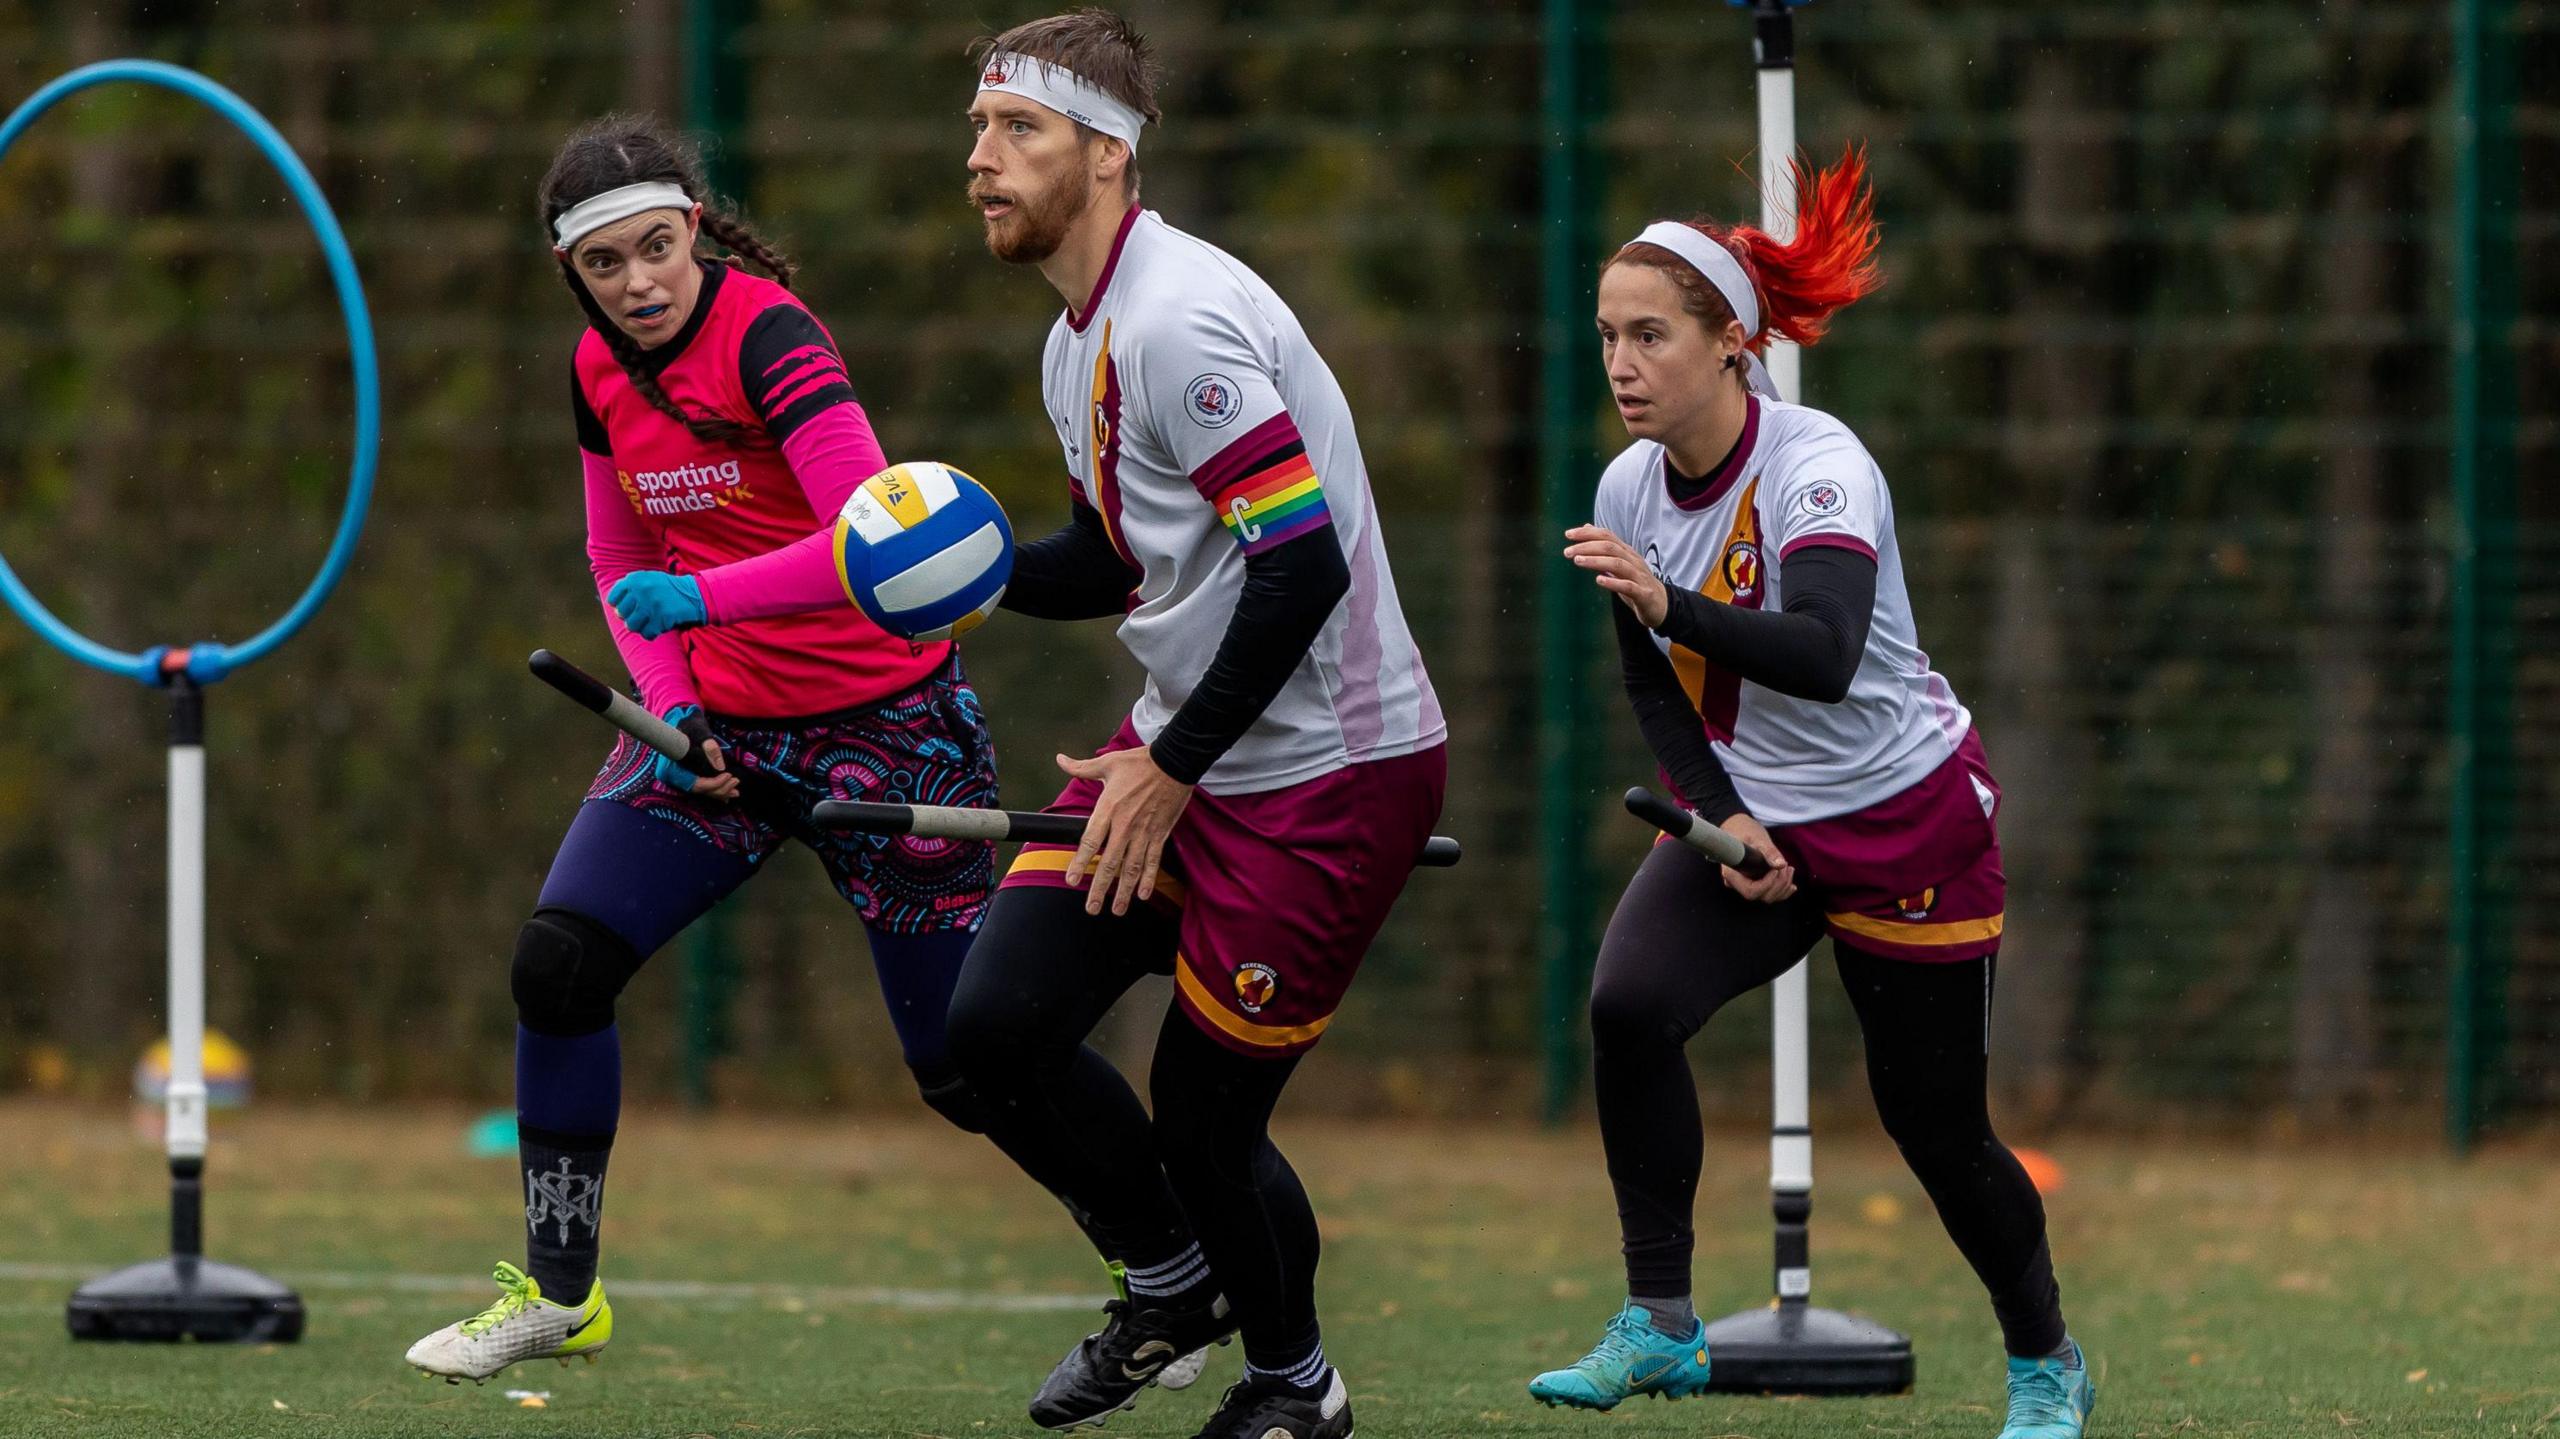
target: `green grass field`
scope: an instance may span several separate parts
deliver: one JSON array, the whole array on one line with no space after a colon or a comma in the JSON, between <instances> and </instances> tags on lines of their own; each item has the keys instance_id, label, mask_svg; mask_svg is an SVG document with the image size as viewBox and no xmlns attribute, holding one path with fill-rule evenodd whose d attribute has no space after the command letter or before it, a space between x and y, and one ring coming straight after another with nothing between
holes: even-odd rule
<instances>
[{"instance_id":1,"label":"green grass field","mask_svg":"<svg viewBox=\"0 0 2560 1439\"><path fill-rule=\"evenodd\" d=\"M1088 1327L1089 1311L1040 1305L1102 1295L1099 1274L1060 1213L990 1152L920 1122L638 1118L625 1128L607 1204L608 1281L707 1281L704 1298L633 1284L618 1295L616 1344L595 1366L525 1365L483 1388L447 1387L402 1368L405 1344L481 1303L485 1266L516 1251L510 1166L462 1157L463 1115L450 1111L262 1111L217 1125L208 1248L302 1284L313 1318L303 1343L252 1349L73 1345L62 1332L63 1273L148 1257L165 1245L162 1171L118 1110L0 1102L0 1434L12 1436L524 1435L965 1436L1032 1433L1021 1407L1046 1367ZM2057 1149L2069 1181L2052 1202L2054 1243L2071 1315L2101 1375L2098 1435L2560 1435L2560 1161L2543 1149L2454 1164L2421 1147L2275 1151L2261 1145L2091 1142ZM1362 1435L1992 1436L2001 1403L1999 1348L1982 1296L1889 1149L1867 1133L1825 1140L1817 1162L1816 1297L1904 1327L1921 1354L1917 1394L1875 1401L1705 1400L1638 1404L1607 1417L1544 1411L1525 1400L1523 1379L1580 1352L1615 1306L1614 1225L1595 1135L1494 1128L1298 1124L1282 1134L1315 1194L1329 1241L1322 1284L1329 1347L1351 1382ZM1701 1309L1722 1313L1766 1292L1762 1141L1718 1135L1702 1200ZM1193 1391L1150 1395L1108 1435L1188 1436L1241 1363L1229 1348ZM507 1398L508 1389L548 1391L540 1409Z\"/></svg>"}]
</instances>

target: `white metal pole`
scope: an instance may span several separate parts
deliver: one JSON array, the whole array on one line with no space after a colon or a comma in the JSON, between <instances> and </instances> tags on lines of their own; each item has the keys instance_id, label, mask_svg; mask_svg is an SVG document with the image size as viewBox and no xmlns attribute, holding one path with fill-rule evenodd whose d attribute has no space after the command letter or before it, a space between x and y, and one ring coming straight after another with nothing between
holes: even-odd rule
<instances>
[{"instance_id":1,"label":"white metal pole","mask_svg":"<svg viewBox=\"0 0 2560 1439\"><path fill-rule=\"evenodd\" d=\"M1796 151L1793 68L1762 68L1757 71L1757 88L1761 187L1763 195L1761 229L1782 241L1793 238L1795 198L1789 161ZM1769 344L1766 362L1781 395L1790 402L1801 403L1799 347L1780 339Z\"/></svg>"},{"instance_id":2,"label":"white metal pole","mask_svg":"<svg viewBox=\"0 0 2560 1439\"><path fill-rule=\"evenodd\" d=\"M202 1159L207 1145L206 1090L203 1057L205 976L204 971L205 751L200 743L174 743L169 747L168 908L168 1018L170 1061L166 1098L166 1151L172 1162Z\"/></svg>"},{"instance_id":3,"label":"white metal pole","mask_svg":"<svg viewBox=\"0 0 2560 1439\"><path fill-rule=\"evenodd\" d=\"M1775 1287L1781 1300L1804 1300L1810 1293L1809 1261L1803 1230L1812 1184L1812 1145L1809 1124L1809 1033L1806 960L1797 962L1773 985L1771 1185L1781 1227ZM1796 199L1790 162L1795 152L1794 74L1790 55L1763 55L1756 71L1763 231L1782 241L1793 238ZM1764 358L1781 397L1802 403L1800 351L1791 341L1773 340Z\"/></svg>"}]
</instances>

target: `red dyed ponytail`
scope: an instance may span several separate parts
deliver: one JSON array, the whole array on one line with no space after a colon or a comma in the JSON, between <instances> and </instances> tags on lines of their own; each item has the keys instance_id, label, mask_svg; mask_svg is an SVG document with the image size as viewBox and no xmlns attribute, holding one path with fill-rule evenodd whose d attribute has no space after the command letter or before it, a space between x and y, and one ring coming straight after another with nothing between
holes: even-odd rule
<instances>
[{"instance_id":1,"label":"red dyed ponytail","mask_svg":"<svg viewBox=\"0 0 2560 1439\"><path fill-rule=\"evenodd\" d=\"M1754 226L1724 227L1703 218L1686 223L1735 255L1753 281L1761 310L1761 331L1746 338L1747 346L1758 352L1773 334L1806 346L1820 341L1833 313L1881 288L1884 277L1874 261L1878 238L1863 149L1851 144L1833 168L1812 173L1800 157L1790 162L1797 200L1795 239L1784 244ZM1607 265L1633 264L1661 270L1681 293L1683 310L1718 331L1736 318L1713 284L1670 250L1637 241L1613 255Z\"/></svg>"},{"instance_id":2,"label":"red dyed ponytail","mask_svg":"<svg viewBox=\"0 0 2560 1439\"><path fill-rule=\"evenodd\" d=\"M1784 244L1755 227L1735 227L1728 242L1739 251L1760 293L1763 330L1805 346L1822 339L1832 314L1881 288L1884 279L1874 260L1878 237L1863 148L1847 146L1837 166L1812 174L1801 156L1789 162L1798 203L1794 239Z\"/></svg>"}]
</instances>

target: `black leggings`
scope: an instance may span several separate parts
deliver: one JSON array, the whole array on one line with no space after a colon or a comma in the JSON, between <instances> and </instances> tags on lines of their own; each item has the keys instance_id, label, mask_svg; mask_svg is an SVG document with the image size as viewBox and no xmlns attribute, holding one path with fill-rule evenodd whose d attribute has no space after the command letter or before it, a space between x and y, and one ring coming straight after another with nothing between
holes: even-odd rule
<instances>
[{"instance_id":1,"label":"black leggings","mask_svg":"<svg viewBox=\"0 0 2560 1439\"><path fill-rule=\"evenodd\" d=\"M1819 890L1809 886L1781 905L1749 903L1723 886L1716 865L1684 846L1660 843L1641 866L1611 920L1597 962L1592 992L1595 1080L1603 1140L1619 1208L1630 1295L1653 1299L1690 1294L1694 1196L1704 1157L1701 1117L1684 1046L1725 1002L1774 979L1799 960L1824 932ZM1987 1046L1994 959L1930 965L1878 957L1834 940L1835 959L1864 1033L1870 1086L1884 1127L1929 1195L1950 1235L1989 1291L2010 1353L2042 1356L2060 1347L2065 1330L2047 1246L2042 1198L1993 1129L1987 1111Z\"/></svg>"},{"instance_id":2,"label":"black leggings","mask_svg":"<svg viewBox=\"0 0 2560 1439\"><path fill-rule=\"evenodd\" d=\"M1152 1121L1125 1078L1083 1041L1111 1006L1144 974L1166 972L1174 960L1173 920L1141 905L1125 916L1087 916L1082 892L1041 888L1000 890L963 969L948 1019L951 1054L989 1114L989 1136L1029 1175L1056 1194L1109 1252L1135 1267L1171 1259L1195 1238L1242 1328L1248 1357L1267 1366L1299 1358L1318 1337L1313 1287L1320 1243L1305 1188L1268 1136L1268 1121L1297 1059L1244 1057L1205 1037L1178 1008L1167 1008L1150 1074Z\"/></svg>"}]
</instances>

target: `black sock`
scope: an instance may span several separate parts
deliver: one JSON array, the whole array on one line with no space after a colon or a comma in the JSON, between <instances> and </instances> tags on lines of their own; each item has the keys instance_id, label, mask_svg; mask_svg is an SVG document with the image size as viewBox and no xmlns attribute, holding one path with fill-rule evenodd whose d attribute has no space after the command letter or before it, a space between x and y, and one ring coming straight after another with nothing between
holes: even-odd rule
<instances>
[{"instance_id":1,"label":"black sock","mask_svg":"<svg viewBox=\"0 0 2560 1439\"><path fill-rule=\"evenodd\" d=\"M573 1307L584 1302L593 1283L598 1263L601 1199L613 1136L566 1134L519 1126L520 1164L524 1175L527 1268L547 1300Z\"/></svg>"},{"instance_id":2,"label":"black sock","mask_svg":"<svg viewBox=\"0 0 2560 1439\"><path fill-rule=\"evenodd\" d=\"M1247 1377L1292 1390L1302 1395L1321 1395L1327 1387L1332 1372L1319 1339L1276 1356L1267 1365L1248 1351L1246 1371Z\"/></svg>"},{"instance_id":3,"label":"black sock","mask_svg":"<svg viewBox=\"0 0 2560 1439\"><path fill-rule=\"evenodd\" d=\"M1183 1309L1204 1307L1216 1298L1215 1283L1198 1243L1192 1240L1171 1256L1143 1264L1124 1260L1124 1280L1133 1299L1141 1302L1139 1307Z\"/></svg>"}]
</instances>

